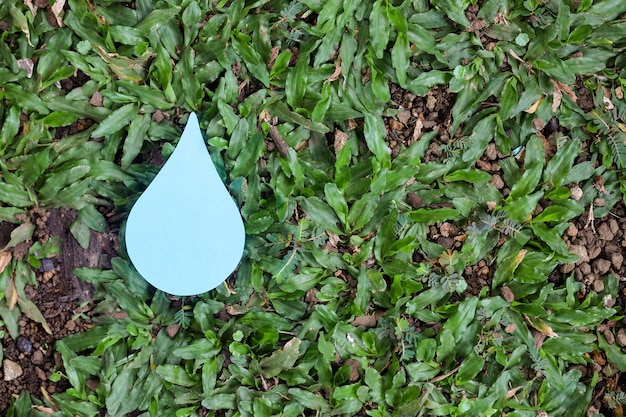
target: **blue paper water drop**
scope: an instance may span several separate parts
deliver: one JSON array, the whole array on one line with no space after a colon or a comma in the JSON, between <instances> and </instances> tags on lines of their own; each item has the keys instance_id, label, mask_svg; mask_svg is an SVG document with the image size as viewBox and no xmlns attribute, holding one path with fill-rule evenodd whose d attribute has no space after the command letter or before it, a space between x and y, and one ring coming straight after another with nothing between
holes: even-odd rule
<instances>
[{"instance_id":1,"label":"blue paper water drop","mask_svg":"<svg viewBox=\"0 0 626 417\"><path fill-rule=\"evenodd\" d=\"M195 113L191 113L178 145L161 170L131 209L126 226L126 245L128 254L138 272L155 287L168 293L181 296L200 294L218 286L235 270L242 256L245 240L245 229L238 209L219 176L206 148Z\"/></svg>"}]
</instances>

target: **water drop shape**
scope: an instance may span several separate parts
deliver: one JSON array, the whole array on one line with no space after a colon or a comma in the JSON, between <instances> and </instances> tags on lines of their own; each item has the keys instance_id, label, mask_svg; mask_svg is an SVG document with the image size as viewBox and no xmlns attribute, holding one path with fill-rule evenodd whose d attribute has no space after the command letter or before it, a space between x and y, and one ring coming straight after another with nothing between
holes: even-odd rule
<instances>
[{"instance_id":1,"label":"water drop shape","mask_svg":"<svg viewBox=\"0 0 626 417\"><path fill-rule=\"evenodd\" d=\"M196 295L210 290L221 284L236 268L241 258L245 242L245 230L239 210L219 176L206 148L195 113L191 113L178 145L161 170L131 209L126 226L126 245L128 254L137 271L155 287L168 293L181 296Z\"/></svg>"}]
</instances>

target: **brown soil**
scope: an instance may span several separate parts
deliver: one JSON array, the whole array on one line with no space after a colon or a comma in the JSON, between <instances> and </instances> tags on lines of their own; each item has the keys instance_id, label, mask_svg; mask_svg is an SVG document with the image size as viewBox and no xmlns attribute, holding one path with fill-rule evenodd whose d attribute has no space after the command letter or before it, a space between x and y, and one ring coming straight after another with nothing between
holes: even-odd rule
<instances>
[{"instance_id":1,"label":"brown soil","mask_svg":"<svg viewBox=\"0 0 626 417\"><path fill-rule=\"evenodd\" d=\"M26 285L25 292L28 298L36 304L52 330L52 334L48 334L41 325L24 317L19 320L20 337L15 341L6 332L2 341L2 346L4 355L3 362L10 361L17 364L22 373L18 378L9 381L5 380L4 369L0 373L0 415L4 413L13 397L25 389L33 396L38 398L66 390L68 386L65 379L55 382L49 379L54 372L63 372L63 365L60 355L55 352L55 342L71 334L81 332L91 328L92 292L91 286L78 279L73 273L75 267L110 267L109 259L116 254L116 233L101 234L93 232L88 250L83 250L69 232L69 227L76 217L76 212L63 209L47 210L33 210L30 214L30 219L36 226L33 239L43 242L55 237L60 238L60 256L41 260L41 267L35 271L37 276L37 286ZM0 246L4 246L8 242L10 233L15 226L3 221L0 225ZM23 258L33 242L28 241L13 248L12 257L18 259Z\"/></svg>"}]
</instances>

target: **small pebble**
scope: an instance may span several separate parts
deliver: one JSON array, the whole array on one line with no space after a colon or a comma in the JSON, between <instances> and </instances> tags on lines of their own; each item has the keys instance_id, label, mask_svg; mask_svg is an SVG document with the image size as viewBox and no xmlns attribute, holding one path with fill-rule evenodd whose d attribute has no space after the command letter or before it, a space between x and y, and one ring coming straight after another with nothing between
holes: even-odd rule
<instances>
[{"instance_id":1,"label":"small pebble","mask_svg":"<svg viewBox=\"0 0 626 417\"><path fill-rule=\"evenodd\" d=\"M595 280L593 283L593 288L595 292L602 292L604 289L604 282L601 280Z\"/></svg>"},{"instance_id":2,"label":"small pebble","mask_svg":"<svg viewBox=\"0 0 626 417\"><path fill-rule=\"evenodd\" d=\"M25 353L30 353L32 350L32 344L29 340L29 339L23 336L19 336L17 340L17 347L20 352Z\"/></svg>"},{"instance_id":3,"label":"small pebble","mask_svg":"<svg viewBox=\"0 0 626 417\"><path fill-rule=\"evenodd\" d=\"M19 364L8 359L4 359L3 363L4 381L10 381L14 380L18 378L23 374L23 370Z\"/></svg>"},{"instance_id":4,"label":"small pebble","mask_svg":"<svg viewBox=\"0 0 626 417\"><path fill-rule=\"evenodd\" d=\"M36 365L39 365L43 363L44 359L43 353L39 350L37 350L33 353L32 357L31 362Z\"/></svg>"},{"instance_id":5,"label":"small pebble","mask_svg":"<svg viewBox=\"0 0 626 417\"><path fill-rule=\"evenodd\" d=\"M626 347L626 331L624 328L620 328L617 335L616 339L619 346L624 347Z\"/></svg>"},{"instance_id":6,"label":"small pebble","mask_svg":"<svg viewBox=\"0 0 626 417\"><path fill-rule=\"evenodd\" d=\"M48 272L54 270L55 267L54 262L53 260L48 258L43 258L45 259L41 259L41 268L40 268L42 272Z\"/></svg>"}]
</instances>

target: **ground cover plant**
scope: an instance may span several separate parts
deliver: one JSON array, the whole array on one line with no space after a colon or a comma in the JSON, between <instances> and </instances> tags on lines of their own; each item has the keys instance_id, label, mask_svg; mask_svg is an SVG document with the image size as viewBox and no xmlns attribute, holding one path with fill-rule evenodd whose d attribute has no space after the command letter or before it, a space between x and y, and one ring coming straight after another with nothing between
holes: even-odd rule
<instances>
[{"instance_id":1,"label":"ground cover plant","mask_svg":"<svg viewBox=\"0 0 626 417\"><path fill-rule=\"evenodd\" d=\"M357 415L380 416L623 416L626 330L623 322L626 230L623 169L626 162L626 71L626 4L621 0L458 0L278 1L138 0L133 1L7 0L0 5L0 99L0 219L0 320L1 360L0 413L10 416L244 416ZM130 207L170 155L190 111L196 112L217 168L239 206L246 225L246 252L236 273L217 289L196 297L177 298L149 288L128 262L123 245L124 221Z\"/></svg>"}]
</instances>

